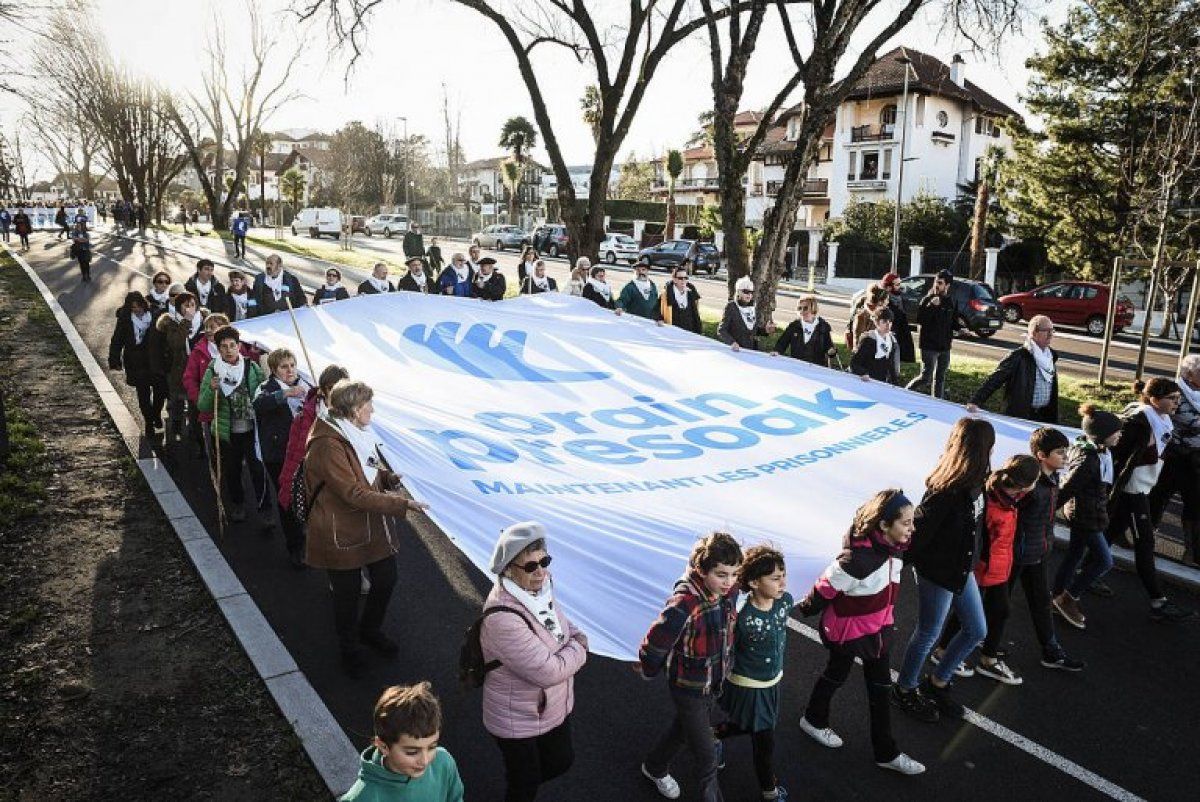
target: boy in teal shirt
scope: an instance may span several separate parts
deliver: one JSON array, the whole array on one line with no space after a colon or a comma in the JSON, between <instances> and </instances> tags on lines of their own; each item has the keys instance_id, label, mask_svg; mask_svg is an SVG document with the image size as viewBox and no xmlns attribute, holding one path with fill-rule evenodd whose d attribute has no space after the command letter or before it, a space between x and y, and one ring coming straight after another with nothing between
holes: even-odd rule
<instances>
[{"instance_id":1,"label":"boy in teal shirt","mask_svg":"<svg viewBox=\"0 0 1200 802\"><path fill-rule=\"evenodd\" d=\"M374 744L363 751L358 780L341 798L342 802L463 802L464 790L455 761L449 753L438 745L441 726L440 704L432 693L428 681L412 686L392 686L384 691L374 707Z\"/></svg>"}]
</instances>

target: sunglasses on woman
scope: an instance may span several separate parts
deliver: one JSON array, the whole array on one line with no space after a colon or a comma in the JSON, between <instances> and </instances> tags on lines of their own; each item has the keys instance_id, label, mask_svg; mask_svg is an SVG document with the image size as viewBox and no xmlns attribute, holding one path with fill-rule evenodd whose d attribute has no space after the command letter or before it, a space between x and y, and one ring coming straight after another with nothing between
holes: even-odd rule
<instances>
[{"instance_id":1,"label":"sunglasses on woman","mask_svg":"<svg viewBox=\"0 0 1200 802\"><path fill-rule=\"evenodd\" d=\"M532 573L541 568L543 569L548 568L552 561L552 558L549 554L538 560L531 560L522 564L514 565L526 573Z\"/></svg>"}]
</instances>

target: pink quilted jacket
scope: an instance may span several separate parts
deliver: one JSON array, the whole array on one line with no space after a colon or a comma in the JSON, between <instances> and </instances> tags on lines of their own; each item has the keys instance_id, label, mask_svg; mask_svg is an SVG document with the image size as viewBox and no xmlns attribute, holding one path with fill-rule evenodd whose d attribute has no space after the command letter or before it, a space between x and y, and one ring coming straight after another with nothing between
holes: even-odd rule
<instances>
[{"instance_id":1,"label":"pink quilted jacket","mask_svg":"<svg viewBox=\"0 0 1200 802\"><path fill-rule=\"evenodd\" d=\"M587 659L586 636L569 621L560 608L556 610L560 626L569 636L562 645L509 593L497 583L486 600L484 610L498 605L515 609L532 625L534 631L514 614L502 612L491 615L484 621L481 632L481 645L485 661L500 660L504 664L486 675L483 690L483 722L487 731L496 737L512 739L534 737L545 733L562 724L573 708L573 679Z\"/></svg>"}]
</instances>

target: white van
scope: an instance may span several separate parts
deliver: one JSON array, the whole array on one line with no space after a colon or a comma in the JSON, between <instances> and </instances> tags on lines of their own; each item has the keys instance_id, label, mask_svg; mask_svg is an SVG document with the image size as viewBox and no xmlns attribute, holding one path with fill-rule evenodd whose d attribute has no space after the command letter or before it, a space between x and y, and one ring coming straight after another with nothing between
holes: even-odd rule
<instances>
[{"instance_id":1,"label":"white van","mask_svg":"<svg viewBox=\"0 0 1200 802\"><path fill-rule=\"evenodd\" d=\"M302 208L291 223L291 231L294 236L302 231L306 231L310 237L316 238L326 234L336 239L340 237L342 229L342 216L339 209L328 207L322 208Z\"/></svg>"}]
</instances>

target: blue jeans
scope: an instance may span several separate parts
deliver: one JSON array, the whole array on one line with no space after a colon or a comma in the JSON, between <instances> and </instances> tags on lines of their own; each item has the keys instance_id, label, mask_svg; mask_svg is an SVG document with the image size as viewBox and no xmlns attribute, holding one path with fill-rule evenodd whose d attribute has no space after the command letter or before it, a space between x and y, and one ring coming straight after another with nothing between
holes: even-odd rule
<instances>
[{"instance_id":1,"label":"blue jeans","mask_svg":"<svg viewBox=\"0 0 1200 802\"><path fill-rule=\"evenodd\" d=\"M937 351L920 349L921 367L919 375L908 383L907 389L923 391L926 387L930 388L932 397L941 399L945 399L945 382L950 362L950 351Z\"/></svg>"},{"instance_id":2,"label":"blue jeans","mask_svg":"<svg viewBox=\"0 0 1200 802\"><path fill-rule=\"evenodd\" d=\"M911 690L918 685L921 669L938 639L949 612L952 606L961 625L960 632L947 644L942 659L931 675L941 682L949 682L958 664L965 659L986 636L987 629L981 597L973 574L969 574L963 589L956 594L917 574L919 604L918 623L911 637L903 661L898 682L902 689Z\"/></svg>"},{"instance_id":3,"label":"blue jeans","mask_svg":"<svg viewBox=\"0 0 1200 802\"><path fill-rule=\"evenodd\" d=\"M1111 550L1103 531L1093 532L1071 530L1068 549L1055 577L1053 592L1056 596L1064 591L1077 600L1091 584L1109 571L1113 565ZM1077 577L1074 572L1082 567Z\"/></svg>"}]
</instances>

